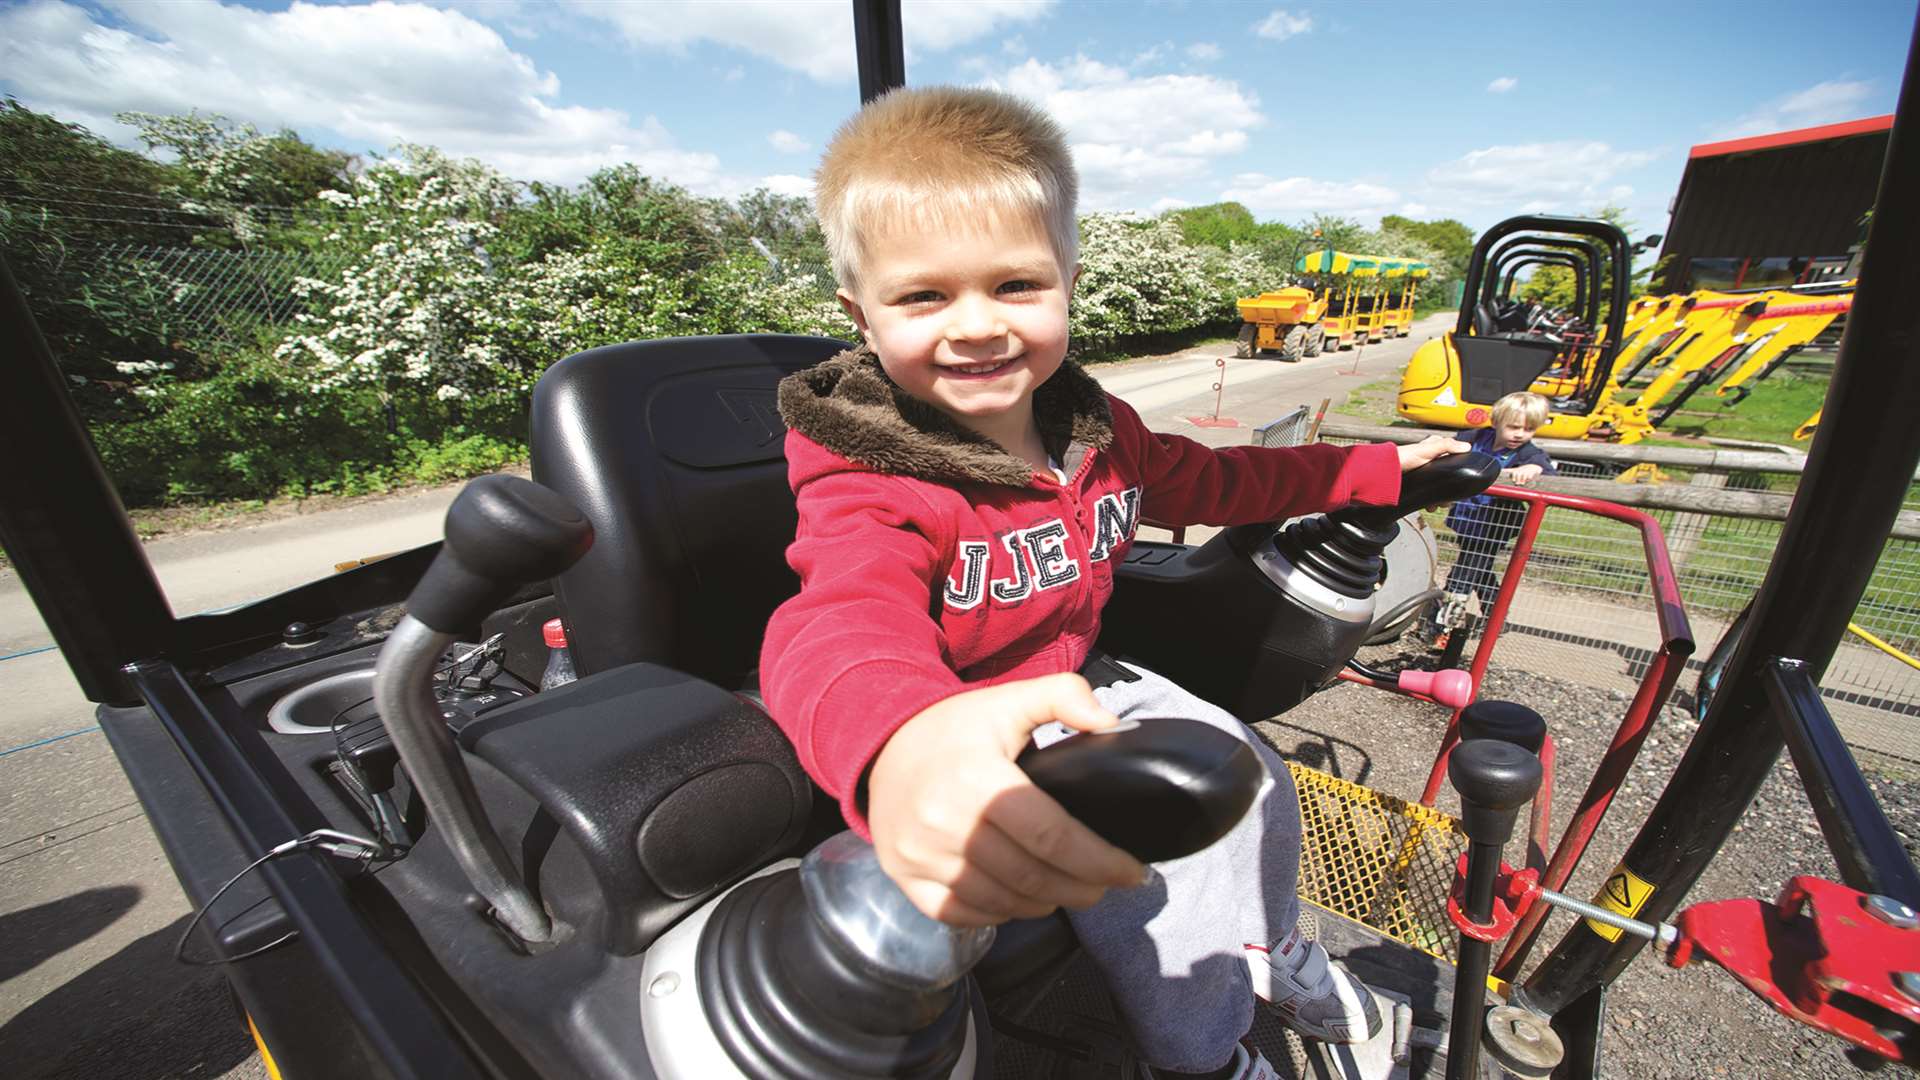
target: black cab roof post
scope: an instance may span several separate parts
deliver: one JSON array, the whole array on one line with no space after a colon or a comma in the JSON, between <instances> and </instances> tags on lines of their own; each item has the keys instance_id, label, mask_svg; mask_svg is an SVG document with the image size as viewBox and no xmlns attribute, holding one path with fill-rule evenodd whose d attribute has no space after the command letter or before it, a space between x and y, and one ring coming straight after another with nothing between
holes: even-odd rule
<instances>
[{"instance_id":1,"label":"black cab roof post","mask_svg":"<svg viewBox=\"0 0 1920 1080\"><path fill-rule=\"evenodd\" d=\"M855 40L861 99L863 104L890 90L905 85L904 55L899 0L853 0Z\"/></svg>"},{"instance_id":2,"label":"black cab roof post","mask_svg":"<svg viewBox=\"0 0 1920 1080\"><path fill-rule=\"evenodd\" d=\"M74 404L9 265L0 261L0 347L9 362L0 365L0 428L9 450L10 467L0 471L0 538L88 700L101 703L130 703L137 695L122 666L159 655L168 647L174 623L172 612Z\"/></svg>"}]
</instances>

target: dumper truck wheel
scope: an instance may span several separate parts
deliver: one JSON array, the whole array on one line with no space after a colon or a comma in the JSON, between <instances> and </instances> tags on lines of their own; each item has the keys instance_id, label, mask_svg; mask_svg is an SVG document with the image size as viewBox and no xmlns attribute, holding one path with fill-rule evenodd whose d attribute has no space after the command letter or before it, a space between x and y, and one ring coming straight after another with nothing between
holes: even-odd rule
<instances>
[{"instance_id":1,"label":"dumper truck wheel","mask_svg":"<svg viewBox=\"0 0 1920 1080\"><path fill-rule=\"evenodd\" d=\"M1324 345L1324 329L1318 326L1314 326L1308 331L1304 352L1304 356L1309 358L1317 356L1321 353Z\"/></svg>"},{"instance_id":2,"label":"dumper truck wheel","mask_svg":"<svg viewBox=\"0 0 1920 1080\"><path fill-rule=\"evenodd\" d=\"M1236 340L1235 357L1244 359L1253 357L1255 353L1255 342L1257 334L1257 327L1252 324L1243 324Z\"/></svg>"},{"instance_id":3,"label":"dumper truck wheel","mask_svg":"<svg viewBox=\"0 0 1920 1080\"><path fill-rule=\"evenodd\" d=\"M1304 357L1307 335L1307 328L1297 324L1289 328L1283 339L1278 358L1284 362L1298 362Z\"/></svg>"}]
</instances>

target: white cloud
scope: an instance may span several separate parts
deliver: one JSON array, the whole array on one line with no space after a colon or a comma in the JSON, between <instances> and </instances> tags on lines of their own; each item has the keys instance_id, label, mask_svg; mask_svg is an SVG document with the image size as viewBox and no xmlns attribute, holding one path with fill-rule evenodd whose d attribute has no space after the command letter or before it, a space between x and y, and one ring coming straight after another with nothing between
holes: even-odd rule
<instances>
[{"instance_id":1,"label":"white cloud","mask_svg":"<svg viewBox=\"0 0 1920 1080\"><path fill-rule=\"evenodd\" d=\"M810 177L787 174L773 174L761 178L758 185L780 195L811 198L814 190L814 181Z\"/></svg>"},{"instance_id":2,"label":"white cloud","mask_svg":"<svg viewBox=\"0 0 1920 1080\"><path fill-rule=\"evenodd\" d=\"M794 133L784 130L776 130L768 135L768 143L775 149L783 153L803 153L811 149L811 143Z\"/></svg>"},{"instance_id":3,"label":"white cloud","mask_svg":"<svg viewBox=\"0 0 1920 1080\"><path fill-rule=\"evenodd\" d=\"M554 9L541 4L530 3L525 0L433 0L433 6L458 11L472 18L501 26L516 36L531 40L538 38L541 26L555 27Z\"/></svg>"},{"instance_id":4,"label":"white cloud","mask_svg":"<svg viewBox=\"0 0 1920 1080\"><path fill-rule=\"evenodd\" d=\"M1303 13L1296 14L1285 9L1277 9L1254 27L1255 33L1262 37L1277 41L1283 41L1289 38L1309 32L1313 25L1311 16Z\"/></svg>"},{"instance_id":5,"label":"white cloud","mask_svg":"<svg viewBox=\"0 0 1920 1080\"><path fill-rule=\"evenodd\" d=\"M1504 76L1493 79L1486 88L1489 93L1507 93L1517 86L1517 78L1509 76Z\"/></svg>"},{"instance_id":6,"label":"white cloud","mask_svg":"<svg viewBox=\"0 0 1920 1080\"><path fill-rule=\"evenodd\" d=\"M457 11L386 2L350 7L295 2L284 11L268 12L206 0L116 7L118 26L105 25L81 8L53 0L0 10L0 71L23 102L124 141L130 133L109 119L115 111L215 112L268 129L284 126L309 133L324 131L381 147L403 140L434 145L454 155L478 157L520 180L573 181L602 166L631 161L645 171L711 194L738 190L743 182L725 174L714 154L685 150L654 117L634 118L619 110L560 104L560 80L508 46L497 31Z\"/></svg>"},{"instance_id":7,"label":"white cloud","mask_svg":"<svg viewBox=\"0 0 1920 1080\"><path fill-rule=\"evenodd\" d=\"M646 3L606 3L599 0L569 0L573 12L611 24L631 46L680 52L701 41L738 49L823 82L850 82L854 77L852 6L840 0L735 0L729 3L711 3L700 0L652 0ZM1036 20L1048 12L1053 0L906 0L902 17L904 45L910 61L917 51L941 52L982 38L1006 25Z\"/></svg>"},{"instance_id":8,"label":"white cloud","mask_svg":"<svg viewBox=\"0 0 1920 1080\"><path fill-rule=\"evenodd\" d=\"M1168 196L1157 200L1151 205L1150 210L1154 215L1168 210L1184 208L1194 205L1188 200L1176 197Z\"/></svg>"},{"instance_id":9,"label":"white cloud","mask_svg":"<svg viewBox=\"0 0 1920 1080\"><path fill-rule=\"evenodd\" d=\"M1162 41L1136 55L1131 62L1130 67L1142 67L1159 61L1171 53L1174 47L1171 41Z\"/></svg>"},{"instance_id":10,"label":"white cloud","mask_svg":"<svg viewBox=\"0 0 1920 1080\"><path fill-rule=\"evenodd\" d=\"M1495 146L1471 151L1455 160L1430 169L1426 175L1428 190L1420 194L1426 201L1449 205L1492 207L1519 212L1554 210L1587 213L1613 196L1618 187L1613 178L1654 160L1654 152L1618 150L1600 141L1567 141Z\"/></svg>"},{"instance_id":11,"label":"white cloud","mask_svg":"<svg viewBox=\"0 0 1920 1080\"><path fill-rule=\"evenodd\" d=\"M1243 173L1235 176L1219 197L1222 201L1239 201L1257 216L1271 218L1295 218L1315 213L1375 219L1403 202L1402 195L1393 189L1376 183L1327 181L1301 177L1274 178L1262 173Z\"/></svg>"},{"instance_id":12,"label":"white cloud","mask_svg":"<svg viewBox=\"0 0 1920 1080\"><path fill-rule=\"evenodd\" d=\"M1223 50L1216 44L1209 42L1197 42L1188 46L1185 50L1189 57L1197 61L1208 62L1219 60L1223 55Z\"/></svg>"},{"instance_id":13,"label":"white cloud","mask_svg":"<svg viewBox=\"0 0 1920 1080\"><path fill-rule=\"evenodd\" d=\"M1208 75L1166 74L1144 76L1082 56L1056 65L1031 59L988 83L1036 102L1067 129L1082 182L1082 205L1085 210L1139 208L1175 185L1201 179L1210 172L1216 159L1241 152L1249 143L1249 131L1264 125L1257 96L1232 81Z\"/></svg>"},{"instance_id":14,"label":"white cloud","mask_svg":"<svg viewBox=\"0 0 1920 1080\"><path fill-rule=\"evenodd\" d=\"M1713 130L1709 135L1710 140L1733 139L1860 118L1867 109L1867 101L1873 90L1872 84L1864 81L1828 80L1768 102Z\"/></svg>"},{"instance_id":15,"label":"white cloud","mask_svg":"<svg viewBox=\"0 0 1920 1080\"><path fill-rule=\"evenodd\" d=\"M1431 212L1430 207L1421 202L1409 200L1401 204L1396 213L1402 216L1417 219L1427 217Z\"/></svg>"}]
</instances>

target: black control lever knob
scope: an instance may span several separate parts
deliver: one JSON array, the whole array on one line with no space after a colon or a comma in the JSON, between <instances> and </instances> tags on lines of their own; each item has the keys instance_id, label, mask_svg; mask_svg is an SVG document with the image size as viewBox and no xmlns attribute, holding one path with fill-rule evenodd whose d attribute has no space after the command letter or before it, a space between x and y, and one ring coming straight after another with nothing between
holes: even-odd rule
<instances>
[{"instance_id":1,"label":"black control lever knob","mask_svg":"<svg viewBox=\"0 0 1920 1080\"><path fill-rule=\"evenodd\" d=\"M1537 711L1519 703L1499 700L1484 700L1471 703L1461 712L1459 720L1461 740L1493 739L1517 745L1537 755L1542 751L1547 733L1547 724Z\"/></svg>"},{"instance_id":2,"label":"black control lever knob","mask_svg":"<svg viewBox=\"0 0 1920 1080\"><path fill-rule=\"evenodd\" d=\"M1084 733L1040 749L1027 749L1016 761L1033 783L1104 839L1144 862L1167 861L1200 851L1226 835L1248 810L1265 780L1264 771L1254 750L1234 737L1198 721L1177 718L1142 720L1136 728L1108 733Z\"/></svg>"},{"instance_id":3,"label":"black control lever knob","mask_svg":"<svg viewBox=\"0 0 1920 1080\"><path fill-rule=\"evenodd\" d=\"M1442 457L1401 476L1401 498L1393 507L1348 507L1335 512L1331 516L1377 529L1381 529L1405 516L1430 506L1479 494L1498 479L1500 468L1498 461L1488 454L1474 451Z\"/></svg>"},{"instance_id":4,"label":"black control lever knob","mask_svg":"<svg viewBox=\"0 0 1920 1080\"><path fill-rule=\"evenodd\" d=\"M1500 847L1511 837L1518 812L1536 795L1542 779L1542 768L1536 755L1510 742L1482 738L1460 742L1449 755L1449 778L1461 799L1463 825L1471 841Z\"/></svg>"},{"instance_id":5,"label":"black control lever knob","mask_svg":"<svg viewBox=\"0 0 1920 1080\"><path fill-rule=\"evenodd\" d=\"M493 475L472 480L454 501L446 517L444 547L407 600L410 615L441 633L455 633L475 625L518 585L551 577L570 567L591 547L594 536L591 524L569 500L547 488L520 477Z\"/></svg>"}]
</instances>

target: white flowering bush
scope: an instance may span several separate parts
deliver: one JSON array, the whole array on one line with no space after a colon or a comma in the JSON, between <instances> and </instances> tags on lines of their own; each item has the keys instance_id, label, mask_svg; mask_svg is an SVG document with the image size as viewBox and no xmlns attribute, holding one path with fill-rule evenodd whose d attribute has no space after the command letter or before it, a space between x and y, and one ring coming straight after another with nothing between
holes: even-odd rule
<instances>
[{"instance_id":1,"label":"white flowering bush","mask_svg":"<svg viewBox=\"0 0 1920 1080\"><path fill-rule=\"evenodd\" d=\"M382 161L355 178L351 192L323 192L319 197L339 208L343 220L324 241L352 253L351 261L331 280L300 278L294 287L312 306L274 353L318 395L368 389L390 406L404 400L486 399L522 391L530 382L528 359L503 348L497 332L509 319L516 276L493 266L485 247L499 231L491 219L511 204L515 193L512 183L478 162L457 162L426 148L402 147L400 160Z\"/></svg>"},{"instance_id":2,"label":"white flowering bush","mask_svg":"<svg viewBox=\"0 0 1920 1080\"><path fill-rule=\"evenodd\" d=\"M1143 334L1175 332L1216 320L1222 300L1206 254L1185 242L1176 224L1166 219L1150 220L1127 214L1093 214L1080 217L1080 257L1082 269L1070 309L1070 332L1078 349L1098 352L1122 338Z\"/></svg>"}]
</instances>

